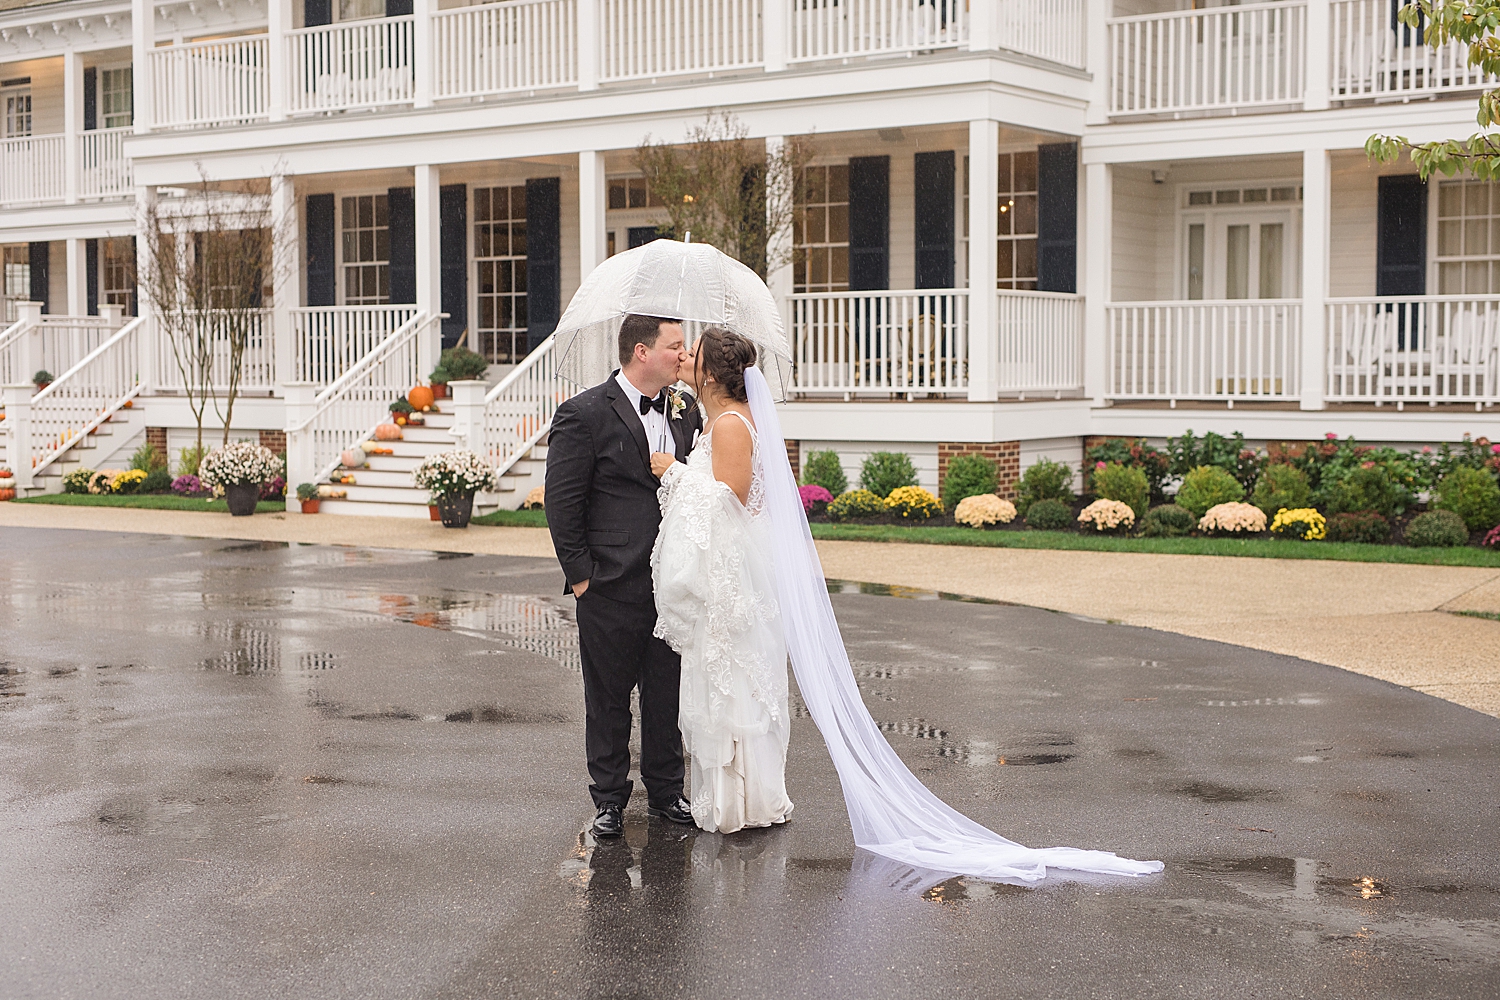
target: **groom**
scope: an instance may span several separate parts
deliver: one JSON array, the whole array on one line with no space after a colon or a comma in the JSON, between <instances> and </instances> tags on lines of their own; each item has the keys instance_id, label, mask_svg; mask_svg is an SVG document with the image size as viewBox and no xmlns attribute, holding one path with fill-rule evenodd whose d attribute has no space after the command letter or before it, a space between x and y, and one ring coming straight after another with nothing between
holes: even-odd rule
<instances>
[{"instance_id":1,"label":"groom","mask_svg":"<svg viewBox=\"0 0 1500 1000\"><path fill-rule=\"evenodd\" d=\"M651 635L657 619L650 560L661 518L650 461L652 451L669 451L685 462L702 421L693 397L668 393L685 354L683 327L678 320L630 314L622 321L617 343L621 368L605 381L560 405L553 418L548 445L545 486L547 518L555 550L577 604L586 713L586 750L596 817L591 829L596 837L619 837L624 831L622 812L631 794L630 767L631 691L638 686L642 721L640 773L648 795L648 813L677 823L693 824L688 802L683 798L684 762L678 719L680 659L664 641Z\"/></svg>"}]
</instances>

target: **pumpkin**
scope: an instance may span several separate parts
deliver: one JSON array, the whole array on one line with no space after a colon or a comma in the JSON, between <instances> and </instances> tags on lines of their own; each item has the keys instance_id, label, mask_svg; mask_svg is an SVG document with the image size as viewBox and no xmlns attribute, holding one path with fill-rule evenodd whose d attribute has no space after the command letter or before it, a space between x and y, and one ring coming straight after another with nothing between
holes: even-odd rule
<instances>
[{"instance_id":1,"label":"pumpkin","mask_svg":"<svg viewBox=\"0 0 1500 1000\"><path fill-rule=\"evenodd\" d=\"M9 488L0 488L0 501L6 501L14 499L16 495L15 489Z\"/></svg>"},{"instance_id":2,"label":"pumpkin","mask_svg":"<svg viewBox=\"0 0 1500 1000\"><path fill-rule=\"evenodd\" d=\"M397 424L381 424L376 427L375 436L376 440L381 441L390 441L401 440L403 436L401 429Z\"/></svg>"},{"instance_id":3,"label":"pumpkin","mask_svg":"<svg viewBox=\"0 0 1500 1000\"><path fill-rule=\"evenodd\" d=\"M404 426L408 423L407 418L403 415L399 414L394 417L395 423L399 426Z\"/></svg>"},{"instance_id":4,"label":"pumpkin","mask_svg":"<svg viewBox=\"0 0 1500 1000\"><path fill-rule=\"evenodd\" d=\"M341 452L341 464L347 468L358 468L363 467L366 463L366 456L364 451L358 447Z\"/></svg>"},{"instance_id":5,"label":"pumpkin","mask_svg":"<svg viewBox=\"0 0 1500 1000\"><path fill-rule=\"evenodd\" d=\"M435 397L432 389L428 386L418 385L409 390L406 398L415 410L424 410L431 406Z\"/></svg>"}]
</instances>

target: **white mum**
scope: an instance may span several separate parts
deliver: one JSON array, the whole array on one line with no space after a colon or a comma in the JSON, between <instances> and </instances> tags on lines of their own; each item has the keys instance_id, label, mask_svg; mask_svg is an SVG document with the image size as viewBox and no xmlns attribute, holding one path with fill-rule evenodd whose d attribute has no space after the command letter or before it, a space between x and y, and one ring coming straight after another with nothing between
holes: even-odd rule
<instances>
[{"instance_id":1,"label":"white mum","mask_svg":"<svg viewBox=\"0 0 1500 1000\"><path fill-rule=\"evenodd\" d=\"M1134 526L1135 516L1133 509L1127 504L1120 501L1107 499L1098 499L1088 505L1080 512L1077 520L1081 523L1092 523L1098 531L1112 530L1123 526L1127 529Z\"/></svg>"},{"instance_id":2,"label":"white mum","mask_svg":"<svg viewBox=\"0 0 1500 1000\"><path fill-rule=\"evenodd\" d=\"M469 450L458 449L430 456L421 463L413 473L417 487L428 490L435 496L470 493L490 488L494 479L493 469L477 454Z\"/></svg>"},{"instance_id":3,"label":"white mum","mask_svg":"<svg viewBox=\"0 0 1500 1000\"><path fill-rule=\"evenodd\" d=\"M275 453L257 443L241 441L233 443L215 450L202 459L197 475L204 485L214 488L221 488L233 485L260 485L276 477L281 471L281 463Z\"/></svg>"},{"instance_id":4,"label":"white mum","mask_svg":"<svg viewBox=\"0 0 1500 1000\"><path fill-rule=\"evenodd\" d=\"M1229 502L1210 507L1199 522L1199 530L1207 532L1232 533L1256 533L1265 531L1267 523L1264 512L1253 505L1241 502Z\"/></svg>"}]
</instances>

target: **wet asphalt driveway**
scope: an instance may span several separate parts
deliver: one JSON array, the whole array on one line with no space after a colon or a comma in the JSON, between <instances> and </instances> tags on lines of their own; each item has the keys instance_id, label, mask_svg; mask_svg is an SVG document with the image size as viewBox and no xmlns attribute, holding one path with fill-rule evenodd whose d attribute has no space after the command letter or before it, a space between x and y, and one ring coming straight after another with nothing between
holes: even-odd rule
<instances>
[{"instance_id":1,"label":"wet asphalt driveway","mask_svg":"<svg viewBox=\"0 0 1500 1000\"><path fill-rule=\"evenodd\" d=\"M1500 997L1500 720L1376 680L1276 655L1025 608L842 591L834 599L868 704L899 753L937 792L1021 843L1105 848L1166 862L1166 872L1146 879L1057 879L1029 889L902 870L853 849L832 765L810 720L795 722L787 782L798 811L787 827L720 838L658 824L633 802L626 841L595 847L579 834L588 818L577 646L557 567L544 560L0 528L0 998L453 997Z\"/></svg>"}]
</instances>

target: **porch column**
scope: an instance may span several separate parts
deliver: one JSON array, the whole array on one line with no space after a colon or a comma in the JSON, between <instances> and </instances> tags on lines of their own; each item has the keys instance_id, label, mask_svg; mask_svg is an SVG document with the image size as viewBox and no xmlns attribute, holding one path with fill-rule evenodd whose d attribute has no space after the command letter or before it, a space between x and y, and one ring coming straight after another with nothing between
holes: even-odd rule
<instances>
[{"instance_id":1,"label":"porch column","mask_svg":"<svg viewBox=\"0 0 1500 1000\"><path fill-rule=\"evenodd\" d=\"M432 16L438 8L435 0L413 0L414 25L413 36L414 108L427 108L432 106L434 85L434 52L432 38Z\"/></svg>"},{"instance_id":2,"label":"porch column","mask_svg":"<svg viewBox=\"0 0 1500 1000\"><path fill-rule=\"evenodd\" d=\"M70 238L66 241L66 268L67 290L66 313L71 316L83 316L88 314L87 293L87 253L84 239Z\"/></svg>"},{"instance_id":3,"label":"porch column","mask_svg":"<svg viewBox=\"0 0 1500 1000\"><path fill-rule=\"evenodd\" d=\"M1084 253L1085 269L1083 285L1085 294L1083 354L1085 396L1096 406L1106 406L1107 376L1108 315L1106 307L1111 297L1112 237L1112 167L1103 163L1090 163L1085 166L1084 219Z\"/></svg>"},{"instance_id":4,"label":"porch column","mask_svg":"<svg viewBox=\"0 0 1500 1000\"><path fill-rule=\"evenodd\" d=\"M69 48L64 54L64 181L65 203L72 204L77 203L81 177L80 138L83 122L82 63L80 54ZM70 278L71 282L71 259L72 249L70 240ZM70 307L73 300L70 293Z\"/></svg>"},{"instance_id":5,"label":"porch column","mask_svg":"<svg viewBox=\"0 0 1500 1000\"><path fill-rule=\"evenodd\" d=\"M1326 324L1326 302L1328 287L1331 170L1329 152L1325 149L1309 149L1303 153L1303 208L1301 278L1302 292L1300 409L1325 410L1327 337Z\"/></svg>"},{"instance_id":6,"label":"porch column","mask_svg":"<svg viewBox=\"0 0 1500 1000\"><path fill-rule=\"evenodd\" d=\"M1330 0L1306 0L1304 96L1303 103L1304 110L1324 110L1330 106L1330 75L1331 13Z\"/></svg>"},{"instance_id":7,"label":"porch column","mask_svg":"<svg viewBox=\"0 0 1500 1000\"><path fill-rule=\"evenodd\" d=\"M998 48L997 23L998 4L987 3L971 4L966 5L969 22L969 37L968 50L973 51L982 51Z\"/></svg>"},{"instance_id":8,"label":"porch column","mask_svg":"<svg viewBox=\"0 0 1500 1000\"><path fill-rule=\"evenodd\" d=\"M779 72L787 69L790 52L790 4L772 1L764 6L762 14L764 63L765 72Z\"/></svg>"},{"instance_id":9,"label":"porch column","mask_svg":"<svg viewBox=\"0 0 1500 1000\"><path fill-rule=\"evenodd\" d=\"M426 164L415 167L415 236L416 304L418 311L435 316L441 313L440 169L437 165ZM441 345L441 326L434 325L432 334L421 338L418 349L419 375L424 378L435 367Z\"/></svg>"},{"instance_id":10,"label":"porch column","mask_svg":"<svg viewBox=\"0 0 1500 1000\"><path fill-rule=\"evenodd\" d=\"M268 116L271 121L282 121L286 118L287 95L286 32L292 29L294 24L292 0L268 0L267 7L268 52L266 69L268 76Z\"/></svg>"},{"instance_id":11,"label":"porch column","mask_svg":"<svg viewBox=\"0 0 1500 1000\"><path fill-rule=\"evenodd\" d=\"M968 398L972 401L994 401L997 397L997 349L998 343L996 277L997 273L998 197L998 122L985 119L969 121L969 234L967 270L968 277Z\"/></svg>"},{"instance_id":12,"label":"porch column","mask_svg":"<svg viewBox=\"0 0 1500 1000\"><path fill-rule=\"evenodd\" d=\"M152 88L150 54L155 44L155 0L132 0L132 73L133 95L133 124L135 133L142 134L150 131L153 117L153 92Z\"/></svg>"},{"instance_id":13,"label":"porch column","mask_svg":"<svg viewBox=\"0 0 1500 1000\"><path fill-rule=\"evenodd\" d=\"M790 345L793 335L790 320L789 298L794 290L792 259L793 235L790 224L791 214L788 210L793 197L792 185L796 184L796 178L791 178L791 183L784 188L778 187L767 188L767 282L784 322ZM768 136L765 141L768 164L780 157L785 147L785 136ZM780 266L772 267L774 261L780 261Z\"/></svg>"},{"instance_id":14,"label":"porch column","mask_svg":"<svg viewBox=\"0 0 1500 1000\"><path fill-rule=\"evenodd\" d=\"M576 15L577 72L578 88L581 92L599 89L599 0L578 0Z\"/></svg>"},{"instance_id":15,"label":"porch column","mask_svg":"<svg viewBox=\"0 0 1500 1000\"><path fill-rule=\"evenodd\" d=\"M276 384L293 382L299 345L295 342L293 309L300 306L301 248L300 231L294 178L277 172L272 178L271 196L272 230L272 333L274 340L274 369Z\"/></svg>"},{"instance_id":16,"label":"porch column","mask_svg":"<svg viewBox=\"0 0 1500 1000\"><path fill-rule=\"evenodd\" d=\"M607 195L605 161L604 153L599 151L581 151L579 157L580 280L587 277L592 270L605 259L607 248L606 219Z\"/></svg>"},{"instance_id":17,"label":"porch column","mask_svg":"<svg viewBox=\"0 0 1500 1000\"><path fill-rule=\"evenodd\" d=\"M1112 0L1086 0L1085 13L1085 49L1087 70L1092 74L1089 92L1089 101L1086 111L1086 123L1093 125L1105 124L1108 120L1110 68L1109 63L1108 20L1111 15Z\"/></svg>"}]
</instances>

